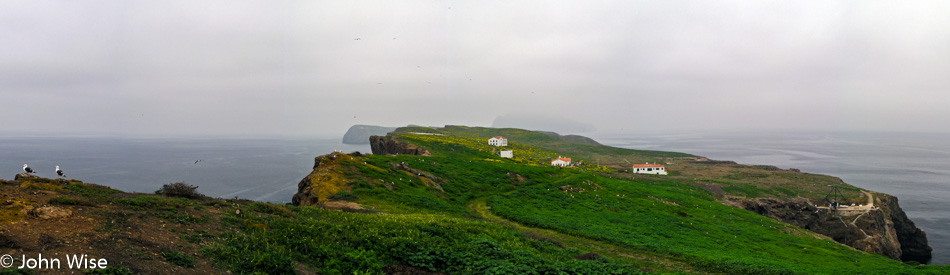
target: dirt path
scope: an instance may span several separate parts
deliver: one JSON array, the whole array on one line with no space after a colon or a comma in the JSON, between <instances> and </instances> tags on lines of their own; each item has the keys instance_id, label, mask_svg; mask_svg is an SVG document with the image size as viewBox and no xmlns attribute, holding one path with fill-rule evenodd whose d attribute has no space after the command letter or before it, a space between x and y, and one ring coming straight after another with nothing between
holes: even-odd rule
<instances>
[{"instance_id":1,"label":"dirt path","mask_svg":"<svg viewBox=\"0 0 950 275\"><path fill-rule=\"evenodd\" d=\"M853 206L845 205L840 206L837 210L837 213L848 216L858 215L858 217L869 212L877 209L874 205L874 201L873 194L870 192L862 190L861 193L865 195L868 199L866 204ZM819 206L818 209L830 209L829 207L825 207Z\"/></svg>"},{"instance_id":2,"label":"dirt path","mask_svg":"<svg viewBox=\"0 0 950 275\"><path fill-rule=\"evenodd\" d=\"M861 190L861 194L862 192L868 199L867 203L863 205L855 206L849 206L846 208L840 209L838 210L857 211L869 211L874 209L874 205L873 194L869 192Z\"/></svg>"},{"instance_id":3,"label":"dirt path","mask_svg":"<svg viewBox=\"0 0 950 275\"><path fill-rule=\"evenodd\" d=\"M861 192L867 196L868 200L867 204L865 206L869 208L867 209L873 209L874 205L874 203L873 194L869 192L865 191L862 190Z\"/></svg>"},{"instance_id":4,"label":"dirt path","mask_svg":"<svg viewBox=\"0 0 950 275\"><path fill-rule=\"evenodd\" d=\"M500 217L492 213L484 198L474 200L468 204L469 210L492 222L508 226L525 233L526 237L544 242L548 242L560 247L568 247L575 248L585 253L592 252L611 259L638 266L652 272L690 272L694 268L683 262L672 261L666 257L655 255L649 252L633 249L586 238L566 234L551 230L526 226Z\"/></svg>"}]
</instances>

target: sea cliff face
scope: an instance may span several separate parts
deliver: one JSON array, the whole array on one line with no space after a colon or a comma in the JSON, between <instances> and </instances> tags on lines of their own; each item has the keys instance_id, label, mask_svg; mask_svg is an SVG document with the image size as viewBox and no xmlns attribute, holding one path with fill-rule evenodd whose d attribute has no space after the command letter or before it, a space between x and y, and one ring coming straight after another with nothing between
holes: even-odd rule
<instances>
[{"instance_id":1,"label":"sea cliff face","mask_svg":"<svg viewBox=\"0 0 950 275\"><path fill-rule=\"evenodd\" d=\"M838 242L866 252L882 255L897 260L927 263L931 257L931 249L927 242L926 234L914 225L899 206L896 197L875 193L874 198L876 209L857 213L837 213L816 207L814 203L807 199L801 198L780 199L776 198L758 198L752 199L736 197L727 197L727 201L738 207L746 209L771 218L803 228L828 237Z\"/></svg>"},{"instance_id":2,"label":"sea cliff face","mask_svg":"<svg viewBox=\"0 0 950 275\"><path fill-rule=\"evenodd\" d=\"M369 139L372 153L378 155L392 155L405 154L412 155L431 156L430 152L424 148L389 137L383 136L371 136Z\"/></svg>"},{"instance_id":3,"label":"sea cliff face","mask_svg":"<svg viewBox=\"0 0 950 275\"><path fill-rule=\"evenodd\" d=\"M932 256L932 248L928 245L928 241L925 232L916 226L913 221L909 219L900 207L898 203L898 197L887 196L880 199L882 205L885 210L892 221L897 232L897 237L901 244L902 251L901 260L908 261L912 260L923 263L929 262Z\"/></svg>"}]
</instances>

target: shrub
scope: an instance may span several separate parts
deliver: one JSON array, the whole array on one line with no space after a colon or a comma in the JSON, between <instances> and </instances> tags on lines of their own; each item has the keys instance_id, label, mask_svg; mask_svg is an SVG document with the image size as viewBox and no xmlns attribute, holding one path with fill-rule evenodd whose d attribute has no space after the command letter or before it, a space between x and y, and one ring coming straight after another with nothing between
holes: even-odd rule
<instances>
[{"instance_id":1,"label":"shrub","mask_svg":"<svg viewBox=\"0 0 950 275\"><path fill-rule=\"evenodd\" d=\"M191 268L195 267L195 257L180 252L174 251L169 252L163 252L162 255L165 259L167 261L171 263L182 267Z\"/></svg>"},{"instance_id":2,"label":"shrub","mask_svg":"<svg viewBox=\"0 0 950 275\"><path fill-rule=\"evenodd\" d=\"M48 204L61 205L69 205L84 206L88 206L93 207L98 205L96 203L80 199L62 196L57 196L59 197L54 197L48 200Z\"/></svg>"},{"instance_id":3,"label":"shrub","mask_svg":"<svg viewBox=\"0 0 950 275\"><path fill-rule=\"evenodd\" d=\"M206 196L197 192L196 190L199 186L194 186L187 184L183 182L177 182L163 185L161 189L155 191L156 194L174 197L180 197L192 199L198 198L202 198L206 197Z\"/></svg>"},{"instance_id":4,"label":"shrub","mask_svg":"<svg viewBox=\"0 0 950 275\"><path fill-rule=\"evenodd\" d=\"M251 211L267 214L276 215L284 217L289 217L294 216L294 212L286 207L282 205L278 205L270 203L255 202L247 205L246 210Z\"/></svg>"},{"instance_id":5,"label":"shrub","mask_svg":"<svg viewBox=\"0 0 950 275\"><path fill-rule=\"evenodd\" d=\"M356 200L359 198L350 192L344 190L339 192L328 197L327 198L327 199L334 200L344 200L351 201Z\"/></svg>"}]
</instances>

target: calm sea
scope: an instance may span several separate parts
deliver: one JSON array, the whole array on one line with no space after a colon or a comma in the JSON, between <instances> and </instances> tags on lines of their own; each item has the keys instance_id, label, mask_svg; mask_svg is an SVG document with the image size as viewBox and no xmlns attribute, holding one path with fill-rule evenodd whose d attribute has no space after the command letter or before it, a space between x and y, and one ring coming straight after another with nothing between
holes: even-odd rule
<instances>
[{"instance_id":1,"label":"calm sea","mask_svg":"<svg viewBox=\"0 0 950 275\"><path fill-rule=\"evenodd\" d=\"M950 264L950 134L864 133L790 133L774 134L752 133L692 133L687 134L649 135L635 137L625 136L606 136L595 139L606 145L628 148L684 152L719 160L732 160L742 164L762 164L773 165L783 168L797 168L805 172L824 174L835 176L852 185L897 196L902 208L918 227L925 230L930 244L934 249L931 264Z\"/></svg>"},{"instance_id":2,"label":"calm sea","mask_svg":"<svg viewBox=\"0 0 950 275\"><path fill-rule=\"evenodd\" d=\"M181 181L199 186L198 191L209 196L225 198L237 197L260 201L287 203L296 191L298 181L311 171L314 157L337 150L369 152L369 145L344 145L338 139L144 139L70 138L20 138L0 137L0 178L11 179L21 171L22 163L28 163L43 177L55 177L53 166L60 165L68 177L132 192L153 192L164 184ZM899 197L902 208L918 226L926 231L930 245L935 249L932 264L950 264L950 186L950 135L924 134L838 133L718 134L690 134L595 137L601 143L619 147L684 152L721 160L731 160L745 164L765 164L840 177L849 184Z\"/></svg>"},{"instance_id":3,"label":"calm sea","mask_svg":"<svg viewBox=\"0 0 950 275\"><path fill-rule=\"evenodd\" d=\"M0 138L0 178L9 180L22 171L22 164L29 164L39 176L55 178L54 166L59 165L67 177L131 192L154 192L164 184L181 181L198 187L200 193L214 197L229 198L237 197L259 201L288 203L297 189L297 183L312 170L314 157L339 150L349 153L353 151L369 152L369 145L343 145L340 139L118 139L92 138Z\"/></svg>"}]
</instances>

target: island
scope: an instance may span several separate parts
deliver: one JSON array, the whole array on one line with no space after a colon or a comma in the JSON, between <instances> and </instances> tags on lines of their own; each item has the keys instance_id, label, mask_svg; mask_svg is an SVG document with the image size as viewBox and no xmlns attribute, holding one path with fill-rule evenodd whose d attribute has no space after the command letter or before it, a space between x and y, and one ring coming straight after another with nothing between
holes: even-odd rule
<instances>
[{"instance_id":1,"label":"island","mask_svg":"<svg viewBox=\"0 0 950 275\"><path fill-rule=\"evenodd\" d=\"M606 147L588 138L512 128L446 127L401 127L386 134L367 137L373 152L336 152L314 157L313 170L302 178L290 205L203 197L193 187L181 184L163 186L156 194L127 193L73 179L49 179L23 174L10 181L0 180L0 254L35 256L53 249L60 253L85 253L96 259L108 259L108 274L149 273L418 274L501 273L642 274L646 273L811 274L919 273L940 274L950 272L949 266L921 265L931 255L925 234L905 216L896 197L851 186L838 178L764 165L744 165L682 153ZM647 163L664 168L666 175L633 173L633 165ZM489 145L488 140L499 135L508 139L505 146ZM571 158L571 163L552 167L552 159ZM500 156L499 151L512 151L511 158Z\"/></svg>"}]
</instances>

